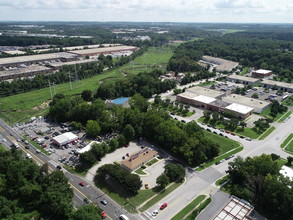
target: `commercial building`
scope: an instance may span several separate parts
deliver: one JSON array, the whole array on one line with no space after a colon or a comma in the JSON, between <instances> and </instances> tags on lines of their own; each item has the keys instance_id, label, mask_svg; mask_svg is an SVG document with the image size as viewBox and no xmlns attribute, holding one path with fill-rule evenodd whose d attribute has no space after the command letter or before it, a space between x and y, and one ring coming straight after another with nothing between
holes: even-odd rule
<instances>
[{"instance_id":1,"label":"commercial building","mask_svg":"<svg viewBox=\"0 0 293 220\"><path fill-rule=\"evenodd\" d=\"M258 69L260 70L256 70L252 72L252 76L258 78L265 78L270 76L271 74L272 76L272 71L270 70Z\"/></svg>"},{"instance_id":2,"label":"commercial building","mask_svg":"<svg viewBox=\"0 0 293 220\"><path fill-rule=\"evenodd\" d=\"M225 94L224 92L220 92L215 90L205 88L205 87L196 86L191 88L186 89L187 92L193 93L198 95L202 95L210 97L217 99L221 98L226 95Z\"/></svg>"},{"instance_id":3,"label":"commercial building","mask_svg":"<svg viewBox=\"0 0 293 220\"><path fill-rule=\"evenodd\" d=\"M149 161L156 156L157 156L158 152L149 148L146 147L144 148L138 152L131 155L126 159L121 162L121 166L127 170L131 172L139 168L147 162Z\"/></svg>"},{"instance_id":4,"label":"commercial building","mask_svg":"<svg viewBox=\"0 0 293 220\"><path fill-rule=\"evenodd\" d=\"M271 80L263 80L261 83L264 88L271 88L275 87L279 90L281 90L285 92L293 92L293 84L282 82Z\"/></svg>"},{"instance_id":5,"label":"commercial building","mask_svg":"<svg viewBox=\"0 0 293 220\"><path fill-rule=\"evenodd\" d=\"M269 102L264 101L257 99L247 97L240 95L235 94L231 94L231 95L224 97L222 100L228 103L235 103L253 108L256 113L260 113L262 112L269 107L271 103Z\"/></svg>"},{"instance_id":6,"label":"commercial building","mask_svg":"<svg viewBox=\"0 0 293 220\"><path fill-rule=\"evenodd\" d=\"M78 137L74 134L70 132L65 132L67 133L64 133L53 138L52 141L56 144L60 146L62 146L73 142L78 140Z\"/></svg>"},{"instance_id":7,"label":"commercial building","mask_svg":"<svg viewBox=\"0 0 293 220\"><path fill-rule=\"evenodd\" d=\"M250 77L246 77L238 75L233 75L235 74L228 76L227 75L227 80L231 82L234 82L239 83L237 82L247 85L251 85L256 84L261 82L261 80L259 79L254 78Z\"/></svg>"},{"instance_id":8,"label":"commercial building","mask_svg":"<svg viewBox=\"0 0 293 220\"><path fill-rule=\"evenodd\" d=\"M53 73L52 69L44 66L40 66L34 65L33 66L29 66L24 68L16 68L16 67L13 69L2 71L0 71L0 81L12 79L22 78L29 77L33 77L40 74L49 74Z\"/></svg>"},{"instance_id":9,"label":"commercial building","mask_svg":"<svg viewBox=\"0 0 293 220\"><path fill-rule=\"evenodd\" d=\"M101 143L97 141L93 141L91 142L83 148L82 148L76 152L79 154L84 153L90 150L91 150L93 144L99 144Z\"/></svg>"},{"instance_id":10,"label":"commercial building","mask_svg":"<svg viewBox=\"0 0 293 220\"><path fill-rule=\"evenodd\" d=\"M208 63L209 64L216 64L217 66L215 67L216 71L222 72L226 71L229 72L231 71L239 65L239 63L227 60L220 58L208 56L203 56L202 59L203 61Z\"/></svg>"},{"instance_id":11,"label":"commercial building","mask_svg":"<svg viewBox=\"0 0 293 220\"><path fill-rule=\"evenodd\" d=\"M3 70L4 68L15 67L19 67L20 65L24 65L41 64L39 63L45 64L49 62L50 61L60 61L65 62L77 60L77 55L76 55L69 53L63 52L58 53L42 54L37 55L21 56L14 57L2 58L0 60L0 70Z\"/></svg>"},{"instance_id":12,"label":"commercial building","mask_svg":"<svg viewBox=\"0 0 293 220\"><path fill-rule=\"evenodd\" d=\"M253 114L254 109L250 107L235 103L229 104L231 105L226 106L224 112L229 113L230 113L234 116L238 118L244 119L248 117L252 114Z\"/></svg>"},{"instance_id":13,"label":"commercial building","mask_svg":"<svg viewBox=\"0 0 293 220\"><path fill-rule=\"evenodd\" d=\"M72 65L81 64L93 62L98 62L98 60L94 59L86 59L82 60L79 60L67 62L60 62L50 63L45 66L49 67L54 70L58 70L62 68L63 66L68 65Z\"/></svg>"},{"instance_id":14,"label":"commercial building","mask_svg":"<svg viewBox=\"0 0 293 220\"><path fill-rule=\"evenodd\" d=\"M110 54L114 52L129 51L134 51L138 49L137 47L131 46L114 46L112 47L106 47L96 48L80 50L69 51L69 53L76 54L76 55L84 57L85 56L92 56L102 54Z\"/></svg>"}]
</instances>

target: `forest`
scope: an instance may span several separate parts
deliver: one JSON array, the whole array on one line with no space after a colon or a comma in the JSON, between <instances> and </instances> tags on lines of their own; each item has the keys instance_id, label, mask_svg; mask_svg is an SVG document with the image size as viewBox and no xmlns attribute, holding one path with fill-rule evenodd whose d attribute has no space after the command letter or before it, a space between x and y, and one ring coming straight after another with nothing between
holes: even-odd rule
<instances>
[{"instance_id":1,"label":"forest","mask_svg":"<svg viewBox=\"0 0 293 220\"><path fill-rule=\"evenodd\" d=\"M211 37L196 41L187 42L177 47L173 56L170 60L168 66L169 70L178 71L189 71L194 68L198 68L196 62L204 55L209 55L239 62L241 65L245 66L272 70L277 75L276 79L282 81L291 82L293 78L293 58L292 54L293 50L293 33L275 32L235 32L237 33L226 34L220 37Z\"/></svg>"},{"instance_id":2,"label":"forest","mask_svg":"<svg viewBox=\"0 0 293 220\"><path fill-rule=\"evenodd\" d=\"M47 164L45 164L41 167L39 167L31 160L23 158L22 153L14 149L10 151L0 151L0 219L5 220L13 219L22 220L37 219L35 220L48 219L53 220L57 219L80 220L97 220L102 219L100 214L102 210L98 207L93 205L81 206L78 210L74 210L72 202L73 196L73 192L68 183L68 180L62 171L56 171L52 173L49 173Z\"/></svg>"}]
</instances>

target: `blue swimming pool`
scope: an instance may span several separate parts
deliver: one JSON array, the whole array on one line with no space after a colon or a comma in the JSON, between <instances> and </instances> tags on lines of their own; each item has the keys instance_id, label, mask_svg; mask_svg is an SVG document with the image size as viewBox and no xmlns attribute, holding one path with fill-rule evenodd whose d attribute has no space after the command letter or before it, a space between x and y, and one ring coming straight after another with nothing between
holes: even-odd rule
<instances>
[{"instance_id":1,"label":"blue swimming pool","mask_svg":"<svg viewBox=\"0 0 293 220\"><path fill-rule=\"evenodd\" d=\"M115 99L113 101L114 104L119 105L125 103L127 101L128 101L129 98L127 97L123 97Z\"/></svg>"}]
</instances>

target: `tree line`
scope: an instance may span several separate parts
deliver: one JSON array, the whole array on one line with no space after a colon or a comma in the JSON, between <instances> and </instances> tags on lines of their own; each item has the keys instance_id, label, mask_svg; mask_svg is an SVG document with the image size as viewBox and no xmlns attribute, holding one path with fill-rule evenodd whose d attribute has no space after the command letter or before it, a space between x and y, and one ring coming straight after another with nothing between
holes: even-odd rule
<instances>
[{"instance_id":1,"label":"tree line","mask_svg":"<svg viewBox=\"0 0 293 220\"><path fill-rule=\"evenodd\" d=\"M0 218L4 220L7 219L58 219L81 220L88 220L101 219L101 209L93 205L85 206L81 206L78 210L74 210L72 202L73 196L73 191L69 186L67 177L60 171L56 171L52 173L48 173L48 165L44 164L42 167L38 167L32 160L24 159L21 152L14 149L10 151L0 151L0 204Z\"/></svg>"}]
</instances>

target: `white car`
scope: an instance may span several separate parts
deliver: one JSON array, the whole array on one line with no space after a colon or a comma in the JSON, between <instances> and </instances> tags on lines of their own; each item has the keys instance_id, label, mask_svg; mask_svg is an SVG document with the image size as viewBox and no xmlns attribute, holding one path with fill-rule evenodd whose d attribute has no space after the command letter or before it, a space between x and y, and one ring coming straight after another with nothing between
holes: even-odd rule
<instances>
[{"instance_id":1,"label":"white car","mask_svg":"<svg viewBox=\"0 0 293 220\"><path fill-rule=\"evenodd\" d=\"M158 210L154 210L152 213L152 216L157 216L158 214Z\"/></svg>"},{"instance_id":2,"label":"white car","mask_svg":"<svg viewBox=\"0 0 293 220\"><path fill-rule=\"evenodd\" d=\"M28 159L31 159L32 157L28 152L26 156Z\"/></svg>"}]
</instances>

